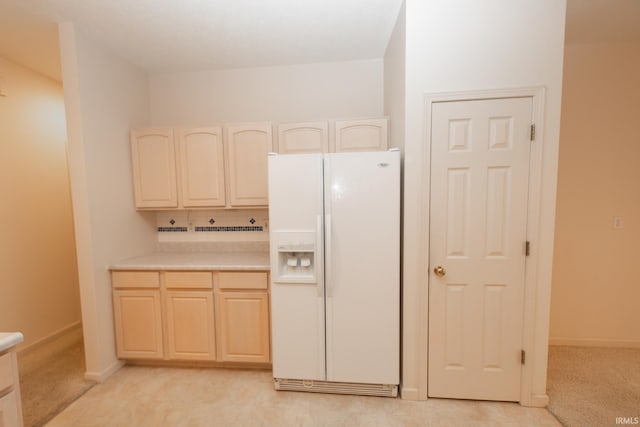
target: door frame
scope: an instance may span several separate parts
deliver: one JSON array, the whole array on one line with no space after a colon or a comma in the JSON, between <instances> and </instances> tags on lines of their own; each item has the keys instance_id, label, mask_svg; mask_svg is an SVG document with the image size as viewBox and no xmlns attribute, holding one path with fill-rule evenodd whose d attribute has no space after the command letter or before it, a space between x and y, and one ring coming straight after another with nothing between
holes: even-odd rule
<instances>
[{"instance_id":1,"label":"door frame","mask_svg":"<svg viewBox=\"0 0 640 427\"><path fill-rule=\"evenodd\" d=\"M521 88L441 93L428 93L424 94L425 106L425 124L423 138L420 213L420 245L418 257L426 262L420 263L418 295L419 301L419 321L417 333L419 354L418 387L418 398L425 401L428 396L428 330L429 264L430 183L432 110L434 103L452 101L467 101L522 97L532 97L532 120L535 125L535 138L531 143L529 181L529 195L527 213L527 237L532 249L530 256L526 257L523 314L523 349L526 353L526 361L521 372L520 405L542 407L547 406L546 383L551 274L551 253L545 257L541 256L540 246L553 248L553 227L541 228L543 193L543 172L555 174L557 165L552 162L544 163L544 107L545 87L525 87ZM551 207L555 208L555 194L545 196L552 201Z\"/></svg>"}]
</instances>

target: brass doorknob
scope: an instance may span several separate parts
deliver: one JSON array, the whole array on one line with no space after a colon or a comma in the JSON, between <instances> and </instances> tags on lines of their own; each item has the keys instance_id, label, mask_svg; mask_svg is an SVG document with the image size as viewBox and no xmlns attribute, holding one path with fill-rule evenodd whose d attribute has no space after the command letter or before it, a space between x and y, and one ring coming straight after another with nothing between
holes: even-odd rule
<instances>
[{"instance_id":1,"label":"brass doorknob","mask_svg":"<svg viewBox=\"0 0 640 427\"><path fill-rule=\"evenodd\" d=\"M438 266L434 268L434 272L437 276L442 277L446 275L446 271L442 266Z\"/></svg>"}]
</instances>

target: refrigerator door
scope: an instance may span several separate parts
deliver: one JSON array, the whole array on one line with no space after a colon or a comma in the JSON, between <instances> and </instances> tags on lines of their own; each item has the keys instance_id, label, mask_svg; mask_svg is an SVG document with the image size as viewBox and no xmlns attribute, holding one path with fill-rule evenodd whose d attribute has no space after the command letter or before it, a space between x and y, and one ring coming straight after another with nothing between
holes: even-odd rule
<instances>
[{"instance_id":1,"label":"refrigerator door","mask_svg":"<svg viewBox=\"0 0 640 427\"><path fill-rule=\"evenodd\" d=\"M322 187L323 179L322 154L301 155L275 155L268 158L271 286L272 353L274 378L325 380L325 355L323 257L323 191Z\"/></svg>"},{"instance_id":2,"label":"refrigerator door","mask_svg":"<svg viewBox=\"0 0 640 427\"><path fill-rule=\"evenodd\" d=\"M325 255L327 362L327 381L392 384L399 384L399 311L400 295L399 291L400 175L400 152L334 153L325 155Z\"/></svg>"}]
</instances>

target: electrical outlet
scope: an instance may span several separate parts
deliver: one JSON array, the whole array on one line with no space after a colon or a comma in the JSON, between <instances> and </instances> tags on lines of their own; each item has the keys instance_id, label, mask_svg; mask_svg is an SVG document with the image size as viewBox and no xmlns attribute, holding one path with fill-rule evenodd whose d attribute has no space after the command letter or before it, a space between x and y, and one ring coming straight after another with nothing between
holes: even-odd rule
<instances>
[{"instance_id":1,"label":"electrical outlet","mask_svg":"<svg viewBox=\"0 0 640 427\"><path fill-rule=\"evenodd\" d=\"M624 218L621 216L613 216L612 227L614 229L623 229L624 227Z\"/></svg>"}]
</instances>

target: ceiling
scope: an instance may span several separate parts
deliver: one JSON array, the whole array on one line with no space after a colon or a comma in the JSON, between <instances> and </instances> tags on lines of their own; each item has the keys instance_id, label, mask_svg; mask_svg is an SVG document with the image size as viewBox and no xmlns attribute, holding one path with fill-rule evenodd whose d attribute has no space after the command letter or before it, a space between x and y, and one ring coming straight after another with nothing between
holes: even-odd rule
<instances>
[{"instance_id":1,"label":"ceiling","mask_svg":"<svg viewBox=\"0 0 640 427\"><path fill-rule=\"evenodd\" d=\"M40 52L52 47L53 42L57 43L57 29L51 22L73 21L79 30L131 62L150 72L250 67L382 58L403 0L125 0L0 0L0 53L60 81L59 63L50 62L51 58L39 58ZM23 25L33 15L33 24Z\"/></svg>"},{"instance_id":2,"label":"ceiling","mask_svg":"<svg viewBox=\"0 0 640 427\"><path fill-rule=\"evenodd\" d=\"M265 66L378 58L382 57L398 13L402 0L133 0L0 0L0 55L59 81L61 77L56 22L73 21L80 30L124 58L150 72L177 71ZM623 42L640 42L640 0L568 0L566 34L566 43Z\"/></svg>"}]
</instances>

